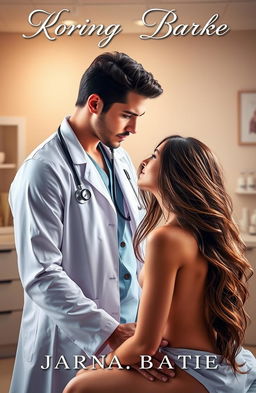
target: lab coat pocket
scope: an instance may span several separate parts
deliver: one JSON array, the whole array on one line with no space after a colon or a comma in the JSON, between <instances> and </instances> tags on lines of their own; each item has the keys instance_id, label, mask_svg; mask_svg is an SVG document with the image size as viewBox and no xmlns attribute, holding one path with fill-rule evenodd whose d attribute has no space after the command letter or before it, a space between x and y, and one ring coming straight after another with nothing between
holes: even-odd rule
<instances>
[{"instance_id":1,"label":"lab coat pocket","mask_svg":"<svg viewBox=\"0 0 256 393\"><path fill-rule=\"evenodd\" d=\"M35 351L37 334L38 334L38 315L36 315L34 319L33 323L30 324L30 326L26 326L26 328L21 331L22 338L22 342L24 358L27 362L32 362Z\"/></svg>"}]
</instances>

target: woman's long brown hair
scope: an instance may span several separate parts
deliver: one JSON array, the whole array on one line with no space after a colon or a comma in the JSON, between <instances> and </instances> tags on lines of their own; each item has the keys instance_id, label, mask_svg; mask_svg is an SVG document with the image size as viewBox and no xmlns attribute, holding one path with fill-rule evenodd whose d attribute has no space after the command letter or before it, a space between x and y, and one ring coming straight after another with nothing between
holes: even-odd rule
<instances>
[{"instance_id":1,"label":"woman's long brown hair","mask_svg":"<svg viewBox=\"0 0 256 393\"><path fill-rule=\"evenodd\" d=\"M214 155L206 145L194 138L185 138L175 135L166 138L157 145L164 144L160 157L161 162L158 183L160 192L165 208L176 215L180 226L190 231L196 239L201 253L208 262L208 272L206 286L206 316L209 327L216 338L216 346L223 358L227 360L235 371L239 372L239 366L235 360L237 352L243 342L245 330L247 326L247 315L244 308L244 304L248 296L246 282L252 274L252 269L245 256L246 247L239 234L239 230L232 218L232 202L224 187L222 171ZM139 245L159 222L162 217L162 211L154 195L143 190L141 194L146 208L146 214L135 235L134 242L136 256L142 260L139 250Z\"/></svg>"}]
</instances>

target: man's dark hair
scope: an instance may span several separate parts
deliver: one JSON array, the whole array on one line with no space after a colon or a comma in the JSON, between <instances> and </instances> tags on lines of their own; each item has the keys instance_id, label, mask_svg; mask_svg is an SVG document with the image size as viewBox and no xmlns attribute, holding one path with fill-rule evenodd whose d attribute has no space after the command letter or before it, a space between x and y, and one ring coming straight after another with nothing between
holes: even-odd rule
<instances>
[{"instance_id":1,"label":"man's dark hair","mask_svg":"<svg viewBox=\"0 0 256 393\"><path fill-rule=\"evenodd\" d=\"M102 100L104 104L102 112L107 112L113 103L117 102L124 103L126 102L127 93L131 91L149 98L153 98L159 96L163 91L159 83L154 79L152 74L144 69L142 65L138 63L127 55L123 53L115 52L113 53L107 52L96 57L92 63L82 76L79 88L78 99L77 97L76 106L83 107L91 94L98 94Z\"/></svg>"}]
</instances>

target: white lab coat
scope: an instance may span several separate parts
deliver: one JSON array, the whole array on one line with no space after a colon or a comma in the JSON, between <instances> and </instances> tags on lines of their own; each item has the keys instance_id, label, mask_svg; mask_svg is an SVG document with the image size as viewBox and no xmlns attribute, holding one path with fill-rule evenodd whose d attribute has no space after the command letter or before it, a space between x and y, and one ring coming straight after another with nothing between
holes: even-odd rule
<instances>
[{"instance_id":1,"label":"white lab coat","mask_svg":"<svg viewBox=\"0 0 256 393\"><path fill-rule=\"evenodd\" d=\"M73 175L61 148L57 134L53 134L30 155L19 170L11 186L10 195L10 204L14 218L15 238L20 276L24 291L24 307L15 365L10 393L60 393L68 381L75 375L74 364L74 355L85 355L90 356L102 350L102 345L119 324L120 310L118 241L117 236L117 216L113 202L96 168L86 154L65 118L61 125L61 130L69 149L74 164L84 185L91 193L91 199L84 204L78 204L75 199L74 192L76 188ZM122 147L115 150L115 163L116 173L127 207L126 212L131 218L131 229L133 234L141 219L141 213L138 208L138 202L123 169L128 171L136 189L136 174L129 157ZM53 369L62 354L71 369L65 369L63 362L58 369ZM41 365L46 365L46 355L52 355L52 366L46 370L41 369ZM138 272L141 267L138 261ZM111 152L106 148L107 154Z\"/></svg>"}]
</instances>

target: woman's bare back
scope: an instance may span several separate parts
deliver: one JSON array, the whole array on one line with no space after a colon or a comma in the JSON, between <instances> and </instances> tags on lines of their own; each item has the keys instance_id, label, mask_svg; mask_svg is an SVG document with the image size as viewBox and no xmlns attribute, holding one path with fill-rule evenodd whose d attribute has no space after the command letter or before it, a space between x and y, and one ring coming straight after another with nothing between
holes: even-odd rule
<instances>
[{"instance_id":1,"label":"woman's bare back","mask_svg":"<svg viewBox=\"0 0 256 393\"><path fill-rule=\"evenodd\" d=\"M196 241L192 234L176 225L166 225L160 229L169 232L173 242L173 237L177 238L180 245L180 256L184 261L176 276L175 286L170 311L164 332L164 336L171 347L190 348L211 352L218 353L217 349L214 343L214 335L209 329L206 319L207 308L206 297L206 284L208 269L208 263L200 252ZM140 274L139 280L141 285L143 285L144 267Z\"/></svg>"}]
</instances>

